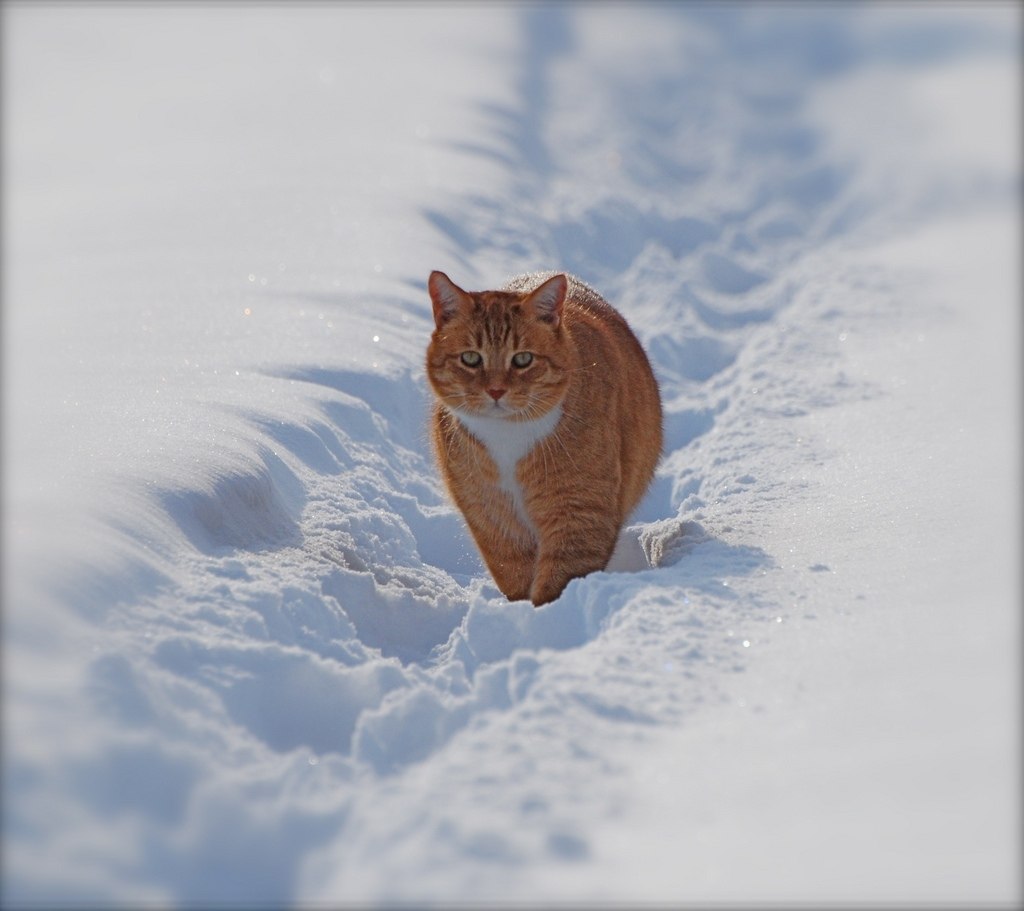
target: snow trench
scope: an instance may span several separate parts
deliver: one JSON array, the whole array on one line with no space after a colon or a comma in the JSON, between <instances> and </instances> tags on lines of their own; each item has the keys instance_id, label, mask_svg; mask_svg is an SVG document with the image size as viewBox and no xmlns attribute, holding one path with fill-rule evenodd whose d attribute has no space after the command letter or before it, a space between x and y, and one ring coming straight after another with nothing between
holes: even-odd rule
<instances>
[{"instance_id":1,"label":"snow trench","mask_svg":"<svg viewBox=\"0 0 1024 911\"><path fill-rule=\"evenodd\" d=\"M424 194L402 217L425 251L463 287L490 287L519 272L553 267L576 273L620 308L646 346L660 384L665 412L665 451L655 480L628 528L615 570L573 581L557 601L541 609L504 600L490 580L435 471L425 429L429 401L421 360L431 326L424 274L401 271L394 281L363 290L252 289L253 306L315 313L338 328L338 354L302 359L281 345L237 361L255 392L193 406L235 435L230 445L182 444L194 468L126 482L110 520L126 559L113 571L80 569L58 581L80 615L103 630L87 660L83 694L95 727L60 761L15 756L6 774L20 794L8 827L12 851L6 891L14 898L288 903L307 899L400 901L492 896L528 868L543 893L546 872L595 860L587 820L612 818L623 797L620 751L640 751L696 716L736 700L735 680L789 628L816 622L814 601L831 570L824 555L796 568L758 533L777 503L816 505L805 470L829 459L829 443L800 422L809 416L886 394L848 369L835 339L896 293L847 251L891 222L921 217L916 188L890 197L832 132L818 95L910 40L901 25L865 25L846 7L794 16L730 6L653 7L633 19L625 8L554 5L516 7L502 14L514 30L496 64L510 81L489 97L487 79L465 117L473 129L428 140L440 161L472 159L495 176L462 193ZM920 55L931 60L966 54L980 38L951 24Z\"/></svg>"}]
</instances>

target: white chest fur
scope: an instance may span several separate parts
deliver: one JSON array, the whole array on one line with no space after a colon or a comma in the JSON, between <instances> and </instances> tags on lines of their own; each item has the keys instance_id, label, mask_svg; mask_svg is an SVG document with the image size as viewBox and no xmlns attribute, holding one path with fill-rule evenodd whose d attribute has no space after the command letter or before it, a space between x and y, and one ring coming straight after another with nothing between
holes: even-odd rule
<instances>
[{"instance_id":1,"label":"white chest fur","mask_svg":"<svg viewBox=\"0 0 1024 911\"><path fill-rule=\"evenodd\" d=\"M532 531L536 531L526 511L522 490L516 476L516 467L519 461L531 451L535 445L552 433L562 416L562 409L561 404L536 420L519 421L455 412L457 418L464 428L486 447L499 472L499 486L510 494L519 517Z\"/></svg>"}]
</instances>

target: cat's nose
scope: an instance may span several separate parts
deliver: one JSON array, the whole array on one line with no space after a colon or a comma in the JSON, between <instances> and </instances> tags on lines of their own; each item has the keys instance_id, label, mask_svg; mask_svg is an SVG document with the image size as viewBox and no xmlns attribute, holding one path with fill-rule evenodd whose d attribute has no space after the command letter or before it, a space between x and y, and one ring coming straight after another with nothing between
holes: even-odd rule
<instances>
[{"instance_id":1,"label":"cat's nose","mask_svg":"<svg viewBox=\"0 0 1024 911\"><path fill-rule=\"evenodd\" d=\"M507 390L503 388L487 388L487 394L493 398L496 402L506 394Z\"/></svg>"}]
</instances>

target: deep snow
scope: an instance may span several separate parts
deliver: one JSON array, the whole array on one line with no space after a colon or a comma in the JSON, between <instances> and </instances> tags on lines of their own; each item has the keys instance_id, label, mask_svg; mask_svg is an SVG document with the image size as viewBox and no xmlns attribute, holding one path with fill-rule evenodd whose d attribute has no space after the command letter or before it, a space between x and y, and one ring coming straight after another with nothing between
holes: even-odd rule
<instances>
[{"instance_id":1,"label":"deep snow","mask_svg":"<svg viewBox=\"0 0 1024 911\"><path fill-rule=\"evenodd\" d=\"M694 5L72 6L4 4L3 903L10 904L578 901L1019 901L1019 471L1020 11L1015 5ZM489 580L439 484L426 443L422 357L431 324L425 277L439 267L464 287L494 286L516 272L553 267L575 272L620 307L648 348L666 401L666 455L615 571L578 580L545 609L505 602Z\"/></svg>"}]
</instances>

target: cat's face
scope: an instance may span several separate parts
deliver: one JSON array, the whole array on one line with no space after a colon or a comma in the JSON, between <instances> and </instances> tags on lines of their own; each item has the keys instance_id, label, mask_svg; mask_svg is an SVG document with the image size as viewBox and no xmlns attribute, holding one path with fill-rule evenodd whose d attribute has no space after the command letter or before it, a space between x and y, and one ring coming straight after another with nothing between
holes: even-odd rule
<instances>
[{"instance_id":1,"label":"cat's face","mask_svg":"<svg viewBox=\"0 0 1024 911\"><path fill-rule=\"evenodd\" d=\"M443 273L433 272L429 284L436 324L427 352L427 376L436 395L451 410L468 414L520 420L541 417L561 402L567 386L571 349L560 319L567 286L565 276L557 275L529 294L502 291L466 292L451 282Z\"/></svg>"}]
</instances>

